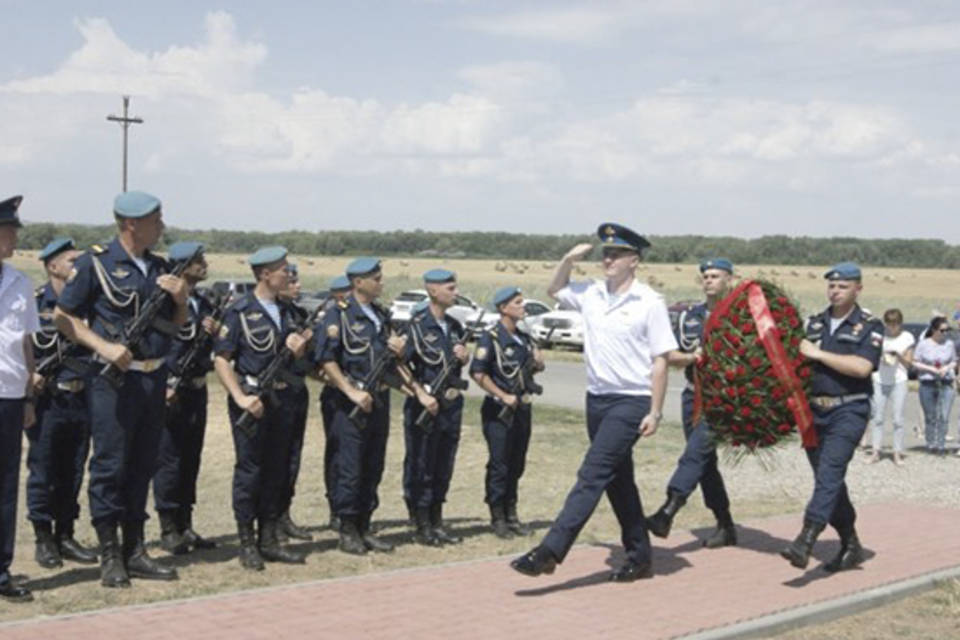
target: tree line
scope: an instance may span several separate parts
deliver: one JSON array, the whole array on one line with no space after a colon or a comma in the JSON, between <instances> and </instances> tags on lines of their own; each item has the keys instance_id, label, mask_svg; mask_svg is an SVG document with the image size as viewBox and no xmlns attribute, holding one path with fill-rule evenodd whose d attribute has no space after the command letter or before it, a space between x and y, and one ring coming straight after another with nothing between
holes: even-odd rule
<instances>
[{"instance_id":1,"label":"tree line","mask_svg":"<svg viewBox=\"0 0 960 640\"><path fill-rule=\"evenodd\" d=\"M171 228L166 229L160 249L182 239L202 241L210 252L249 254L261 246L279 244L299 255L340 255L431 256L461 258L556 261L574 244L597 241L594 235L557 235L496 232L362 231L330 231L326 232L290 231L268 233L255 231L191 230ZM960 269L960 247L936 239L887 239L794 237L775 235L749 239L717 236L674 235L648 237L652 244L645 256L647 262L695 263L706 257L727 257L736 263L751 264L822 265L848 260L871 266ZM108 241L115 233L114 225L90 225L38 223L26 225L20 232L20 248L39 249L56 236L71 236L82 247Z\"/></svg>"}]
</instances>

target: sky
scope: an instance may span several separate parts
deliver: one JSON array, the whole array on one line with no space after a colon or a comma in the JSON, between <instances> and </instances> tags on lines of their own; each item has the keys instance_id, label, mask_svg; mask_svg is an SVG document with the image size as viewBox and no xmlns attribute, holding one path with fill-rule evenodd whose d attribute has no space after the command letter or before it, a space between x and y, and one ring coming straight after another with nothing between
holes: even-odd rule
<instances>
[{"instance_id":1,"label":"sky","mask_svg":"<svg viewBox=\"0 0 960 640\"><path fill-rule=\"evenodd\" d=\"M589 233L602 221L618 221L646 234L857 236L889 238L938 238L960 245L960 2L946 1L688 0L553 2L446 0L244 3L167 0L162 3L0 0L0 6L11 19L0 45L0 169L5 195L25 194L20 216L29 222L109 223L112 199L121 188L121 127L105 118L122 111L121 95L131 95L131 114L145 121L130 127L129 186L161 197L168 226L251 230L494 230L524 233Z\"/></svg>"}]
</instances>

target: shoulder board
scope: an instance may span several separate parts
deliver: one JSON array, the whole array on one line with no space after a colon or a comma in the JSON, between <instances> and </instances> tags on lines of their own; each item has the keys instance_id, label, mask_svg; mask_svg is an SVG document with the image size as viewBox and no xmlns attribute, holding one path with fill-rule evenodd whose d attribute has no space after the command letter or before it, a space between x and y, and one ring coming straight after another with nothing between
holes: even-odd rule
<instances>
[{"instance_id":1,"label":"shoulder board","mask_svg":"<svg viewBox=\"0 0 960 640\"><path fill-rule=\"evenodd\" d=\"M871 313L869 309L861 307L860 311L863 322L868 322L876 320L880 320Z\"/></svg>"},{"instance_id":2,"label":"shoulder board","mask_svg":"<svg viewBox=\"0 0 960 640\"><path fill-rule=\"evenodd\" d=\"M337 306L341 309L346 309L349 307L349 303L345 300L341 300L337 302Z\"/></svg>"},{"instance_id":3,"label":"shoulder board","mask_svg":"<svg viewBox=\"0 0 960 640\"><path fill-rule=\"evenodd\" d=\"M90 246L90 251L95 255L99 255L105 253L108 249L102 245L94 244Z\"/></svg>"}]
</instances>

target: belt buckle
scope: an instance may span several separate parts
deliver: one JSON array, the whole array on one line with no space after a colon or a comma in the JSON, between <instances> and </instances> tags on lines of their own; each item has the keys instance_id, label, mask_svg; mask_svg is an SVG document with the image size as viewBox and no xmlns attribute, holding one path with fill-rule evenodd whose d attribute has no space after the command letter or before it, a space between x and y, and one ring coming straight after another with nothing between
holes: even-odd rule
<instances>
[{"instance_id":1,"label":"belt buckle","mask_svg":"<svg viewBox=\"0 0 960 640\"><path fill-rule=\"evenodd\" d=\"M151 373L159 368L160 359L153 359L149 360L145 360L141 361L141 371L145 373Z\"/></svg>"}]
</instances>

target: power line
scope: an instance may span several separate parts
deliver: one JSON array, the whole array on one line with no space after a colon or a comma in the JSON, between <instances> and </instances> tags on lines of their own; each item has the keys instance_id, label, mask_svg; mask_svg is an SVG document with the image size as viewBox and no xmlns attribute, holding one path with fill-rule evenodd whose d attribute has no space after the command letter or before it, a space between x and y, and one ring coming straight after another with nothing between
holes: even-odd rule
<instances>
[{"instance_id":1,"label":"power line","mask_svg":"<svg viewBox=\"0 0 960 640\"><path fill-rule=\"evenodd\" d=\"M109 121L114 121L120 123L123 129L122 171L122 191L127 192L127 175L128 153L128 131L130 124L137 124L145 122L141 118L128 116L128 110L130 99L129 95L122 96L123 104L123 116L108 115L106 119Z\"/></svg>"}]
</instances>

